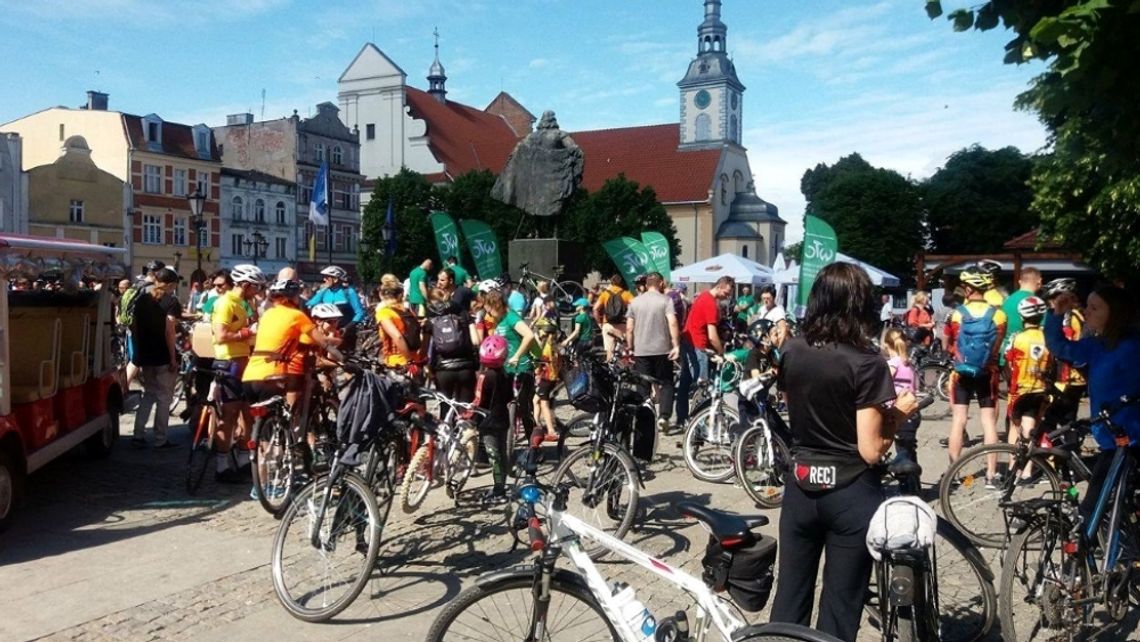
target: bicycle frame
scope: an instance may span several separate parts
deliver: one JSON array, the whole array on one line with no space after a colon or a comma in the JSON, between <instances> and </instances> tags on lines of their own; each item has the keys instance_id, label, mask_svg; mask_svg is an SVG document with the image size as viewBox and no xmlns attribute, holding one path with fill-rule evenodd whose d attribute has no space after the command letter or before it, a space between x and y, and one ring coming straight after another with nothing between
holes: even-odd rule
<instances>
[{"instance_id":1,"label":"bicycle frame","mask_svg":"<svg viewBox=\"0 0 1140 642\"><path fill-rule=\"evenodd\" d=\"M1105 553L1102 567L1098 570L1102 575L1114 568L1121 552L1120 534L1126 488L1122 481L1129 479L1135 464L1127 449L1127 444L1116 447L1107 477L1099 495L1089 522L1085 527L1083 535L1086 542L1091 542L1097 537L1100 524L1111 499L1111 512L1109 516L1108 527L1102 543ZM1096 568L1091 549L1088 553L1091 568Z\"/></svg>"}]
</instances>

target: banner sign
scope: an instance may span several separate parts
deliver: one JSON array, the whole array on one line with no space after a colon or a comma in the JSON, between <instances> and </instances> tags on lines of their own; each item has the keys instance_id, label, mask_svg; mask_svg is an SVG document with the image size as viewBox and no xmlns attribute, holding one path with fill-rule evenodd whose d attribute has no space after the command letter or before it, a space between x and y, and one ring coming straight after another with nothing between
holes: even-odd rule
<instances>
[{"instance_id":1,"label":"banner sign","mask_svg":"<svg viewBox=\"0 0 1140 642\"><path fill-rule=\"evenodd\" d=\"M500 253L497 238L494 232L487 223L477 220L463 219L458 222L466 240L467 246L475 265L475 271L480 279L496 278L503 273Z\"/></svg>"},{"instance_id":2,"label":"banner sign","mask_svg":"<svg viewBox=\"0 0 1140 642\"><path fill-rule=\"evenodd\" d=\"M802 248L802 260L798 284L797 303L801 306L806 306L809 295L819 270L826 265L835 261L838 249L837 237L831 226L821 219L811 215L805 215L805 230Z\"/></svg>"},{"instance_id":3,"label":"banner sign","mask_svg":"<svg viewBox=\"0 0 1140 642\"><path fill-rule=\"evenodd\" d=\"M627 289L632 289L636 278L641 275L657 269L653 263L648 249L639 240L628 237L619 237L603 243L603 247L616 265L625 282Z\"/></svg>"},{"instance_id":4,"label":"banner sign","mask_svg":"<svg viewBox=\"0 0 1140 642\"><path fill-rule=\"evenodd\" d=\"M445 212L431 211L429 218L434 231L436 244L440 260L439 265L445 266L448 258L453 256L458 257L459 253L459 230L451 216Z\"/></svg>"},{"instance_id":5,"label":"banner sign","mask_svg":"<svg viewBox=\"0 0 1140 642\"><path fill-rule=\"evenodd\" d=\"M671 256L669 244L664 235L658 232L647 231L641 233L641 242L648 251L650 256L651 261L656 267L656 271L660 272L664 278L666 282L671 281Z\"/></svg>"}]
</instances>

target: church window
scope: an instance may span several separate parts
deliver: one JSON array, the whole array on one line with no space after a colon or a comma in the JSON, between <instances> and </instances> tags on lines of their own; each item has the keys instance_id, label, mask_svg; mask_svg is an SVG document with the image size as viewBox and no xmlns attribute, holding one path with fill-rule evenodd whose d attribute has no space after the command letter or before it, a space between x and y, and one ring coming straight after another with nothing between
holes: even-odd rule
<instances>
[{"instance_id":1,"label":"church window","mask_svg":"<svg viewBox=\"0 0 1140 642\"><path fill-rule=\"evenodd\" d=\"M744 181L742 171L736 170L733 176L734 192L738 194L744 192L746 187Z\"/></svg>"},{"instance_id":2,"label":"church window","mask_svg":"<svg viewBox=\"0 0 1140 642\"><path fill-rule=\"evenodd\" d=\"M739 143L738 121L735 115L730 118L730 140L734 142Z\"/></svg>"},{"instance_id":3,"label":"church window","mask_svg":"<svg viewBox=\"0 0 1140 642\"><path fill-rule=\"evenodd\" d=\"M749 246L746 244L742 246L742 257L746 259L750 258L749 257Z\"/></svg>"},{"instance_id":4,"label":"church window","mask_svg":"<svg viewBox=\"0 0 1140 642\"><path fill-rule=\"evenodd\" d=\"M332 164L339 165L343 164L343 152L342 148L338 144L332 148L331 159Z\"/></svg>"},{"instance_id":5,"label":"church window","mask_svg":"<svg viewBox=\"0 0 1140 642\"><path fill-rule=\"evenodd\" d=\"M720 182L720 197L722 205L728 205L728 177L722 174Z\"/></svg>"},{"instance_id":6,"label":"church window","mask_svg":"<svg viewBox=\"0 0 1140 642\"><path fill-rule=\"evenodd\" d=\"M711 137L711 117L706 113L701 113L696 117L695 124L696 131L695 136L696 140L700 141L709 140Z\"/></svg>"},{"instance_id":7,"label":"church window","mask_svg":"<svg viewBox=\"0 0 1140 642\"><path fill-rule=\"evenodd\" d=\"M371 140L375 139L375 124L369 122L366 126L366 139Z\"/></svg>"}]
</instances>

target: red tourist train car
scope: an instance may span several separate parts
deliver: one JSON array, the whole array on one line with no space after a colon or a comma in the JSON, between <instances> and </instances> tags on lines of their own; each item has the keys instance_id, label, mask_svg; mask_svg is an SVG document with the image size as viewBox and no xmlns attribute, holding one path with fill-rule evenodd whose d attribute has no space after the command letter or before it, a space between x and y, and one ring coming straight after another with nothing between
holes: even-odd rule
<instances>
[{"instance_id":1,"label":"red tourist train car","mask_svg":"<svg viewBox=\"0 0 1140 642\"><path fill-rule=\"evenodd\" d=\"M20 500L28 475L81 444L95 457L106 457L118 438L124 387L112 340L114 331L113 302L118 297L114 282L128 273L121 261L125 250L59 239L6 235L0 235L0 308L0 530L11 522L12 510ZM79 288L81 278L89 283L103 283L103 288Z\"/></svg>"}]
</instances>

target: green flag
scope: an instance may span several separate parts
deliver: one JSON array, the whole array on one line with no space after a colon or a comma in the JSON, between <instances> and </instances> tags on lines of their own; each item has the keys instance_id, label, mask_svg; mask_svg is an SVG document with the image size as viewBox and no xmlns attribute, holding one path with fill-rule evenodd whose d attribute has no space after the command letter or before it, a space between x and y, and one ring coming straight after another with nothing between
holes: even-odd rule
<instances>
[{"instance_id":1,"label":"green flag","mask_svg":"<svg viewBox=\"0 0 1140 642\"><path fill-rule=\"evenodd\" d=\"M671 256L669 244L664 235L658 232L648 231L641 233L641 241L649 253L652 263L656 266L656 270L662 274L666 281L670 281L671 277Z\"/></svg>"},{"instance_id":2,"label":"green flag","mask_svg":"<svg viewBox=\"0 0 1140 642\"><path fill-rule=\"evenodd\" d=\"M480 279L497 278L503 271L497 238L493 230L485 222L476 220L462 219L459 223L466 241L468 249L475 263L475 270Z\"/></svg>"},{"instance_id":3,"label":"green flag","mask_svg":"<svg viewBox=\"0 0 1140 642\"><path fill-rule=\"evenodd\" d=\"M804 239L802 245L802 258L797 295L797 303L802 306L806 304L812 287L819 271L822 267L835 261L838 248L837 236L830 225L821 219L811 215L806 215Z\"/></svg>"},{"instance_id":4,"label":"green flag","mask_svg":"<svg viewBox=\"0 0 1140 642\"><path fill-rule=\"evenodd\" d=\"M656 269L652 261L649 250L638 240L628 237L620 237L604 242L603 247L614 262L626 283L627 287L632 287L636 277Z\"/></svg>"},{"instance_id":5,"label":"green flag","mask_svg":"<svg viewBox=\"0 0 1140 642\"><path fill-rule=\"evenodd\" d=\"M440 257L440 265L445 265L448 258L452 256L459 256L459 231L452 217L445 212L437 211L432 211L429 217L434 231L436 244Z\"/></svg>"}]
</instances>

